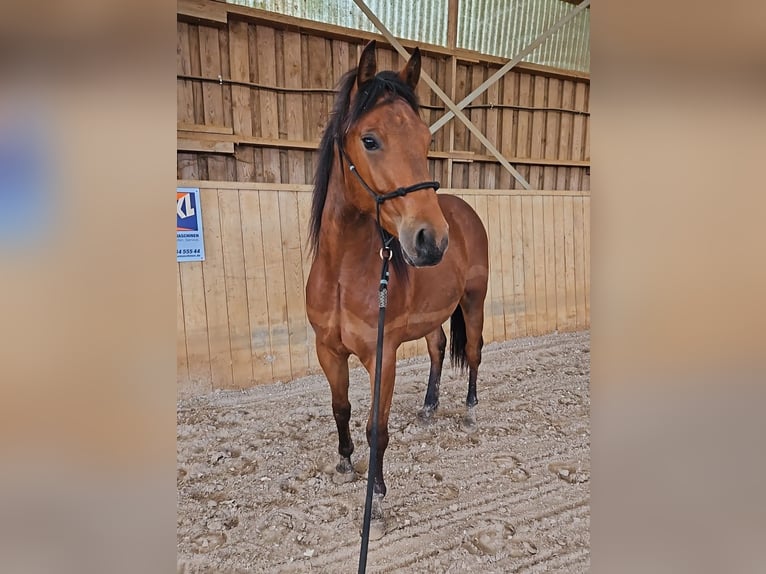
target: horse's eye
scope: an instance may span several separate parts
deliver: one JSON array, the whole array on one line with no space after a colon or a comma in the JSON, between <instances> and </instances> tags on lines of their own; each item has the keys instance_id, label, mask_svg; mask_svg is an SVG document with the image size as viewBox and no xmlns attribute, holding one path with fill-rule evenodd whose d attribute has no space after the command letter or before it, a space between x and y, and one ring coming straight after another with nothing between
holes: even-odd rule
<instances>
[{"instance_id":1,"label":"horse's eye","mask_svg":"<svg viewBox=\"0 0 766 574\"><path fill-rule=\"evenodd\" d=\"M375 150L379 148L378 141L374 137L370 136L365 136L361 139L366 150Z\"/></svg>"}]
</instances>

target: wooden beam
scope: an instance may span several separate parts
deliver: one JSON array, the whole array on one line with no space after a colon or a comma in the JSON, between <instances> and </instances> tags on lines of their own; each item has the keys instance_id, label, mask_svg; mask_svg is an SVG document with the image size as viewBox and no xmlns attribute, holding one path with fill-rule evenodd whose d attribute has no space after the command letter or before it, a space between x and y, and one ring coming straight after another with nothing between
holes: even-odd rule
<instances>
[{"instance_id":1,"label":"wooden beam","mask_svg":"<svg viewBox=\"0 0 766 574\"><path fill-rule=\"evenodd\" d=\"M181 138L177 139L177 151L211 153L215 153L234 154L234 143L219 140L215 141Z\"/></svg>"},{"instance_id":2,"label":"wooden beam","mask_svg":"<svg viewBox=\"0 0 766 574\"><path fill-rule=\"evenodd\" d=\"M432 159L446 159L458 162L497 162L497 158L492 155L486 155L476 154L472 152L458 151L447 152L447 151L433 151L428 152L428 157ZM568 160L537 158L529 158L509 157L508 161L513 164L532 165L539 165L561 167L590 167L590 161L578 160Z\"/></svg>"},{"instance_id":3,"label":"wooden beam","mask_svg":"<svg viewBox=\"0 0 766 574\"><path fill-rule=\"evenodd\" d=\"M549 28L542 33L532 42L506 63L484 82L457 104L457 108L461 110L485 91L506 73L520 62L522 59L530 54L562 27L570 21L590 4L590 0L585 0L573 9ZM449 111L430 127L432 133L434 133L454 117L453 111Z\"/></svg>"},{"instance_id":4,"label":"wooden beam","mask_svg":"<svg viewBox=\"0 0 766 574\"><path fill-rule=\"evenodd\" d=\"M248 145L280 149L296 149L306 151L314 151L318 149L320 142L314 141L268 138L231 133L231 128L220 126L203 126L196 124L179 124L177 135L179 143L178 151L188 151L233 153L233 148L223 144L238 145ZM439 159L458 162L497 162L496 156L490 155L483 155L465 151L444 151L432 150L428 152L429 159ZM565 160L538 158L513 158L508 158L509 163L527 165L541 165L563 167L590 167L590 161L585 160ZM214 145L218 143L222 144L216 150Z\"/></svg>"},{"instance_id":5,"label":"wooden beam","mask_svg":"<svg viewBox=\"0 0 766 574\"><path fill-rule=\"evenodd\" d=\"M458 0L449 0L448 7L447 43L447 47L451 50L455 50L457 42Z\"/></svg>"},{"instance_id":6,"label":"wooden beam","mask_svg":"<svg viewBox=\"0 0 766 574\"><path fill-rule=\"evenodd\" d=\"M514 168L510 164L497 149L471 121L456 107L454 103L430 77L426 72L421 71L421 77L453 113L497 159L525 189L531 189L530 185L522 175ZM362 0L353 0L359 7L404 59L408 60L410 55L398 41Z\"/></svg>"},{"instance_id":7,"label":"wooden beam","mask_svg":"<svg viewBox=\"0 0 766 574\"><path fill-rule=\"evenodd\" d=\"M177 187L187 187L222 190L225 194L227 191L248 190L282 192L286 191L293 192L308 193L313 192L313 186L308 184L248 182L218 181L187 179L181 179L177 181ZM529 190L495 189L483 189L441 188L438 193L446 193L458 195L478 195L511 196L590 197L591 193L589 190Z\"/></svg>"},{"instance_id":8,"label":"wooden beam","mask_svg":"<svg viewBox=\"0 0 766 574\"><path fill-rule=\"evenodd\" d=\"M227 23L227 5L222 2L214 2L202 0L177 0L177 15L196 22L201 21L212 23L219 26Z\"/></svg>"},{"instance_id":9,"label":"wooden beam","mask_svg":"<svg viewBox=\"0 0 766 574\"><path fill-rule=\"evenodd\" d=\"M227 134L233 134L233 127L217 126L200 124L180 123L177 124L177 130L198 133Z\"/></svg>"}]
</instances>

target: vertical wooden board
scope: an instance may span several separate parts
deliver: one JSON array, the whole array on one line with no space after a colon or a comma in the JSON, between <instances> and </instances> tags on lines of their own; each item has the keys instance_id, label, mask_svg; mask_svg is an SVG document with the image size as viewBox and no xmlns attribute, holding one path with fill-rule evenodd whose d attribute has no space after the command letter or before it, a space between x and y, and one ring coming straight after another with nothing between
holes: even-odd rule
<instances>
[{"instance_id":1,"label":"vertical wooden board","mask_svg":"<svg viewBox=\"0 0 766 574\"><path fill-rule=\"evenodd\" d=\"M266 270L261 219L260 192L253 190L240 190L240 206L245 274L252 355L253 377L256 384L273 382L272 358L273 354L271 348L266 280Z\"/></svg>"},{"instance_id":2,"label":"vertical wooden board","mask_svg":"<svg viewBox=\"0 0 766 574\"><path fill-rule=\"evenodd\" d=\"M468 66L464 64L457 64L456 68L455 87L455 97L454 101L459 101L468 94L467 85ZM464 124L459 120L453 118L451 122L454 126L454 149L464 151L468 149L468 131ZM453 188L458 186L453 183Z\"/></svg>"},{"instance_id":3,"label":"vertical wooden board","mask_svg":"<svg viewBox=\"0 0 766 574\"><path fill-rule=\"evenodd\" d=\"M257 27L251 23L247 28L248 41L247 42L249 64L249 76L248 81L258 83L258 61L259 57L258 50L258 38ZM253 87L250 91L250 108L252 111L251 120L252 128L252 134L257 136L262 134L260 108L260 96L261 90ZM262 160L261 148L255 148L258 154L257 159ZM261 177L258 181L262 181Z\"/></svg>"},{"instance_id":4,"label":"vertical wooden board","mask_svg":"<svg viewBox=\"0 0 766 574\"><path fill-rule=\"evenodd\" d=\"M530 158L531 148L531 139L532 113L521 109L518 114L518 126L516 144L516 153L519 158ZM524 106L532 106L532 78L530 74L525 73L520 75L519 82L519 105ZM516 166L520 174L524 176L529 182L529 171L527 166ZM522 186L514 180L514 189L518 189Z\"/></svg>"},{"instance_id":5,"label":"vertical wooden board","mask_svg":"<svg viewBox=\"0 0 766 574\"><path fill-rule=\"evenodd\" d=\"M304 281L301 287L304 291L304 302L305 300L305 286L310 272L312 261L309 251L309 244L308 239L312 197L311 193L298 193L297 198L298 220L298 228L300 240L301 252L301 259ZM318 360L316 354L315 335L312 327L306 318L307 343L308 359L308 366L311 371L316 371L319 367Z\"/></svg>"},{"instance_id":6,"label":"vertical wooden board","mask_svg":"<svg viewBox=\"0 0 766 574\"><path fill-rule=\"evenodd\" d=\"M201 262L184 262L179 264L180 279L183 298L184 311L183 315L188 369L188 384L185 389L194 394L203 394L213 390L211 373L210 352L208 340L208 329L204 279Z\"/></svg>"},{"instance_id":7,"label":"vertical wooden board","mask_svg":"<svg viewBox=\"0 0 766 574\"><path fill-rule=\"evenodd\" d=\"M307 319L306 315L303 267L302 262L302 253L299 230L300 223L299 219L297 198L298 192L279 191L279 210L282 233L282 253L283 253L288 334L291 362L291 377L295 378L307 374L308 368Z\"/></svg>"},{"instance_id":8,"label":"vertical wooden board","mask_svg":"<svg viewBox=\"0 0 766 574\"><path fill-rule=\"evenodd\" d=\"M248 310L248 303L241 214L240 205L240 191L236 189L218 189L223 251L232 361L233 388L246 388L252 386L254 380L252 362L253 351Z\"/></svg>"},{"instance_id":9,"label":"vertical wooden board","mask_svg":"<svg viewBox=\"0 0 766 574\"><path fill-rule=\"evenodd\" d=\"M499 119L500 123L498 128L499 140L499 149L505 158L509 158L514 156L516 123L514 120L514 110L509 107L504 107L499 115ZM518 76L512 72L508 72L498 82L501 87L502 97L501 103L505 106L509 106L514 104L515 92ZM500 168L497 183L498 189L512 189L513 183L512 184L513 176L504 168ZM513 85L516 80L516 86Z\"/></svg>"},{"instance_id":10,"label":"vertical wooden board","mask_svg":"<svg viewBox=\"0 0 766 574\"><path fill-rule=\"evenodd\" d=\"M404 62L399 54L391 49L385 44L378 42L376 50L377 68L378 72L386 70L396 70L403 66Z\"/></svg>"},{"instance_id":11,"label":"vertical wooden board","mask_svg":"<svg viewBox=\"0 0 766 574\"><path fill-rule=\"evenodd\" d=\"M453 162L452 186L456 188L465 188L469 187L468 171L467 164L462 162Z\"/></svg>"},{"instance_id":12,"label":"vertical wooden board","mask_svg":"<svg viewBox=\"0 0 766 574\"><path fill-rule=\"evenodd\" d=\"M491 276L493 272L492 266L490 260L490 277L488 281L486 298L484 304L484 321L482 333L485 343L494 340L494 323L492 319L494 295L492 289L492 281ZM485 195L478 195L474 197L474 202L472 206L479 217L484 227L488 234L490 257L492 248L496 241L489 233L488 204L488 197Z\"/></svg>"},{"instance_id":13,"label":"vertical wooden board","mask_svg":"<svg viewBox=\"0 0 766 574\"><path fill-rule=\"evenodd\" d=\"M227 166L226 157L220 154L206 154L207 172L207 179L214 181L224 181L229 179Z\"/></svg>"},{"instance_id":14,"label":"vertical wooden board","mask_svg":"<svg viewBox=\"0 0 766 574\"><path fill-rule=\"evenodd\" d=\"M499 113L498 108L491 108L486 112L485 129L485 134L488 140L494 144L498 149L501 149L502 143L499 133ZM483 188L487 189L495 189L497 186L497 166L495 162L488 162L483 164L484 174ZM500 87L498 81L492 84L488 89L486 93L488 102L493 105L500 104ZM507 172L504 167L502 170Z\"/></svg>"},{"instance_id":15,"label":"vertical wooden board","mask_svg":"<svg viewBox=\"0 0 766 574\"><path fill-rule=\"evenodd\" d=\"M585 305L585 261L583 225L583 204L582 197L577 197L573 199L573 214L575 277L576 317L576 323L578 330L587 327Z\"/></svg>"},{"instance_id":16,"label":"vertical wooden board","mask_svg":"<svg viewBox=\"0 0 766 574\"><path fill-rule=\"evenodd\" d=\"M584 160L590 160L590 116L584 116L585 120L584 125L584 138L582 155ZM590 190L590 169L583 169L583 179L581 189L584 190ZM586 86L586 93L584 106L587 110L589 107L588 98L589 100L590 85Z\"/></svg>"},{"instance_id":17,"label":"vertical wooden board","mask_svg":"<svg viewBox=\"0 0 766 574\"><path fill-rule=\"evenodd\" d=\"M190 80L179 80L177 82L177 121L184 123L194 123L194 109L193 84ZM177 22L177 74L191 75L191 64L189 34L189 24L182 22Z\"/></svg>"},{"instance_id":18,"label":"vertical wooden board","mask_svg":"<svg viewBox=\"0 0 766 574\"><path fill-rule=\"evenodd\" d=\"M538 159L543 157L545 128L546 120L546 112L542 111L534 111L532 114L531 147L530 152L532 158ZM538 75L534 77L533 92L533 106L536 108L546 106L546 92L547 78ZM536 165L530 166L529 182L533 189L543 189L543 167Z\"/></svg>"},{"instance_id":19,"label":"vertical wooden board","mask_svg":"<svg viewBox=\"0 0 766 574\"><path fill-rule=\"evenodd\" d=\"M522 232L523 238L524 280L525 319L528 335L536 335L540 333L537 326L537 314L536 273L534 225L534 218L533 209L534 197L525 195L522 199Z\"/></svg>"},{"instance_id":20,"label":"vertical wooden board","mask_svg":"<svg viewBox=\"0 0 766 574\"><path fill-rule=\"evenodd\" d=\"M325 39L317 36L307 36L306 52L303 61L307 63L303 71L307 79L306 86L314 88L327 88L326 81L327 70L330 65L326 58L325 45ZM319 94L311 94L304 125L307 130L306 135L311 141L319 140L324 129L326 121L324 97Z\"/></svg>"},{"instance_id":21,"label":"vertical wooden board","mask_svg":"<svg viewBox=\"0 0 766 574\"><path fill-rule=\"evenodd\" d=\"M248 44L249 39L247 22L232 20L229 23L229 54L231 73L231 78L236 81L249 82L251 78L249 50ZM244 86L235 86L231 86L232 94L232 122L233 134L253 136L252 124L251 88Z\"/></svg>"},{"instance_id":22,"label":"vertical wooden board","mask_svg":"<svg viewBox=\"0 0 766 574\"><path fill-rule=\"evenodd\" d=\"M332 85L334 86L338 84L344 74L352 68L357 66L354 64L349 66L350 48L348 41L339 39L333 39L331 42L332 66Z\"/></svg>"},{"instance_id":23,"label":"vertical wooden board","mask_svg":"<svg viewBox=\"0 0 766 574\"><path fill-rule=\"evenodd\" d=\"M501 204L498 196L492 195L487 197L487 215L488 225L487 230L490 241L489 255L490 259L490 279L492 299L490 308L492 314L485 319L492 322L493 341L502 341L511 337L505 331L504 305L503 296L504 291L503 287L502 242L502 233L500 215Z\"/></svg>"},{"instance_id":24,"label":"vertical wooden board","mask_svg":"<svg viewBox=\"0 0 766 574\"><path fill-rule=\"evenodd\" d=\"M576 160L580 160L584 159L583 147L584 143L585 126L584 125L586 116L579 114L575 114L573 121L572 146L571 151L572 159ZM586 85L582 82L577 82L575 89L575 96L574 109L580 111L585 111L585 91ZM579 169L572 169L570 175L569 190L581 190L583 170Z\"/></svg>"},{"instance_id":25,"label":"vertical wooden board","mask_svg":"<svg viewBox=\"0 0 766 574\"><path fill-rule=\"evenodd\" d=\"M180 268L181 264L177 264L177 310L176 314L177 320L177 345L176 349L177 363L177 387L186 390L189 385L189 375L184 316L183 294L182 289Z\"/></svg>"},{"instance_id":26,"label":"vertical wooden board","mask_svg":"<svg viewBox=\"0 0 766 574\"><path fill-rule=\"evenodd\" d=\"M535 284L536 317L537 331L540 334L546 333L547 321L546 275L544 217L543 197L539 195L534 195L533 201L534 262Z\"/></svg>"},{"instance_id":27,"label":"vertical wooden board","mask_svg":"<svg viewBox=\"0 0 766 574\"><path fill-rule=\"evenodd\" d=\"M482 162L473 162L468 164L468 188L471 189L477 190L482 188L481 181L482 172L483 168Z\"/></svg>"},{"instance_id":28,"label":"vertical wooden board","mask_svg":"<svg viewBox=\"0 0 766 574\"><path fill-rule=\"evenodd\" d=\"M559 132L559 143L556 158L563 160L571 159L571 149L574 113L562 113L561 116ZM562 94L561 107L564 109L574 109L574 82L571 80L564 80L562 88ZM571 168L561 167L557 171L555 189L562 190L567 189Z\"/></svg>"},{"instance_id":29,"label":"vertical wooden board","mask_svg":"<svg viewBox=\"0 0 766 574\"><path fill-rule=\"evenodd\" d=\"M282 234L280 210L278 193L273 191L260 191L261 219L267 294L269 325L273 365L273 375L276 380L286 381L291 378L291 364L284 263L282 248ZM290 229L283 232L289 233Z\"/></svg>"},{"instance_id":30,"label":"vertical wooden board","mask_svg":"<svg viewBox=\"0 0 766 574\"><path fill-rule=\"evenodd\" d=\"M301 42L299 32L284 31L283 43L285 88L302 88L301 73ZM303 140L304 136L303 123L303 101L301 93L285 93L285 126L288 140ZM305 183L305 152L298 150L287 150L287 180L291 183Z\"/></svg>"},{"instance_id":31,"label":"vertical wooden board","mask_svg":"<svg viewBox=\"0 0 766 574\"><path fill-rule=\"evenodd\" d=\"M189 53L191 74L197 76L201 76L201 57L200 50L199 29L199 25L189 25ZM201 82L196 81L192 83L192 89L194 113L194 119L193 123L204 124L205 120L202 84Z\"/></svg>"},{"instance_id":32,"label":"vertical wooden board","mask_svg":"<svg viewBox=\"0 0 766 574\"><path fill-rule=\"evenodd\" d=\"M221 60L220 55L219 32L217 28L206 26L199 26L199 33L201 76L217 78L221 73ZM204 117L204 124L209 125L220 126L224 125L223 115L224 115L222 86L211 82L205 82L202 86Z\"/></svg>"},{"instance_id":33,"label":"vertical wooden board","mask_svg":"<svg viewBox=\"0 0 766 574\"><path fill-rule=\"evenodd\" d=\"M564 197L558 196L552 199L554 202L553 209L554 248L555 270L556 302L556 328L560 331L564 331L568 329L567 312L566 269L565 244L564 211Z\"/></svg>"},{"instance_id":34,"label":"vertical wooden board","mask_svg":"<svg viewBox=\"0 0 766 574\"><path fill-rule=\"evenodd\" d=\"M397 361L406 359L411 358L417 356L417 352L416 341L408 341L401 344L397 351Z\"/></svg>"},{"instance_id":35,"label":"vertical wooden board","mask_svg":"<svg viewBox=\"0 0 766 574\"><path fill-rule=\"evenodd\" d=\"M231 74L229 52L229 28L219 30L219 48L221 67L221 78L230 78ZM232 87L229 83L222 86L223 112L223 125L230 128L232 127Z\"/></svg>"},{"instance_id":36,"label":"vertical wooden board","mask_svg":"<svg viewBox=\"0 0 766 574\"><path fill-rule=\"evenodd\" d=\"M543 207L544 256L545 272L546 314L546 332L554 332L556 329L557 318L556 305L557 300L556 293L555 240L554 215L554 196L547 195L542 197Z\"/></svg>"},{"instance_id":37,"label":"vertical wooden board","mask_svg":"<svg viewBox=\"0 0 766 574\"><path fill-rule=\"evenodd\" d=\"M258 82L268 85L276 85L276 62L275 31L272 27L258 25L256 31L256 39ZM279 139L279 124L277 100L276 92L261 90L259 97L259 112L261 120L261 136L268 138ZM264 148L262 152L263 156L263 182L281 182L279 150L272 148Z\"/></svg>"},{"instance_id":38,"label":"vertical wooden board","mask_svg":"<svg viewBox=\"0 0 766 574\"><path fill-rule=\"evenodd\" d=\"M551 111L546 111L545 134L543 157L546 159L556 159L559 146L559 141L561 129L561 112ZM548 79L547 106L561 108L562 91L561 80L554 78ZM553 166L545 166L543 170L542 185L541 189L550 190L555 189L557 168Z\"/></svg>"},{"instance_id":39,"label":"vertical wooden board","mask_svg":"<svg viewBox=\"0 0 766 574\"><path fill-rule=\"evenodd\" d=\"M563 198L564 234L564 253L566 265L565 273L566 295L566 329L571 330L576 329L576 303L575 270L574 231L573 212L573 199L570 195Z\"/></svg>"},{"instance_id":40,"label":"vertical wooden board","mask_svg":"<svg viewBox=\"0 0 766 574\"><path fill-rule=\"evenodd\" d=\"M248 82L251 78L248 23L232 19L229 23L229 56L232 80ZM249 136L253 135L253 122L252 93L251 87L231 85L232 113L232 126L234 134ZM248 182L254 180L254 165L255 161L253 148L249 146L235 146L236 180Z\"/></svg>"},{"instance_id":41,"label":"vertical wooden board","mask_svg":"<svg viewBox=\"0 0 766 574\"><path fill-rule=\"evenodd\" d=\"M183 153L179 152L177 155L177 163L178 167L177 172L178 179L200 179L199 174L199 166L198 155L194 153Z\"/></svg>"},{"instance_id":42,"label":"vertical wooden board","mask_svg":"<svg viewBox=\"0 0 766 574\"><path fill-rule=\"evenodd\" d=\"M513 272L513 306L517 329L520 336L531 334L531 327L527 328L527 301L524 252L523 217L523 204L521 196L512 196L510 200L511 204L511 237Z\"/></svg>"},{"instance_id":43,"label":"vertical wooden board","mask_svg":"<svg viewBox=\"0 0 766 574\"><path fill-rule=\"evenodd\" d=\"M507 196L499 196L500 227L501 235L499 239L501 244L502 288L503 313L506 339L514 338L519 336L519 330L517 324L514 291L513 262L513 247L511 205L511 198Z\"/></svg>"},{"instance_id":44,"label":"vertical wooden board","mask_svg":"<svg viewBox=\"0 0 766 574\"><path fill-rule=\"evenodd\" d=\"M591 270L590 263L591 258L590 241L590 197L585 196L582 198L583 206L583 239L584 261L584 288L585 310L585 327L589 328L591 324L590 305Z\"/></svg>"},{"instance_id":45,"label":"vertical wooden board","mask_svg":"<svg viewBox=\"0 0 766 574\"><path fill-rule=\"evenodd\" d=\"M471 121L480 131L486 135L486 111L479 107L474 109L468 110L467 116ZM483 83L485 76L484 71L486 70L482 64L477 63L473 65L469 71L470 81L470 91L472 91ZM485 148L478 138L469 132L468 136L469 140L469 150L477 154L485 153ZM479 105L486 102L487 93L486 91L475 99L470 105Z\"/></svg>"},{"instance_id":46,"label":"vertical wooden board","mask_svg":"<svg viewBox=\"0 0 766 574\"><path fill-rule=\"evenodd\" d=\"M205 258L203 269L208 326L208 340L210 351L211 375L214 389L231 389L233 384L231 350L224 263L217 189L200 189L205 249Z\"/></svg>"},{"instance_id":47,"label":"vertical wooden board","mask_svg":"<svg viewBox=\"0 0 766 574\"><path fill-rule=\"evenodd\" d=\"M424 337L415 341L415 356L422 356L427 355L427 344Z\"/></svg>"}]
</instances>

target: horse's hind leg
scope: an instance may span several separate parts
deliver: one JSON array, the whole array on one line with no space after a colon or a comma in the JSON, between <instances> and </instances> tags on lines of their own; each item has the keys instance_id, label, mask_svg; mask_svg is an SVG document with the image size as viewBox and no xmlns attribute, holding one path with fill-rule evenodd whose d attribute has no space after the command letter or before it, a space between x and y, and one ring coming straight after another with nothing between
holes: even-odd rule
<instances>
[{"instance_id":1,"label":"horse's hind leg","mask_svg":"<svg viewBox=\"0 0 766 574\"><path fill-rule=\"evenodd\" d=\"M418 413L418 419L423 422L430 422L439 404L439 393L440 381L445 353L447 339L443 328L440 326L425 337L430 360L430 369L426 394L423 407Z\"/></svg>"},{"instance_id":2,"label":"horse's hind leg","mask_svg":"<svg viewBox=\"0 0 766 574\"><path fill-rule=\"evenodd\" d=\"M335 477L339 482L349 482L355 478L354 470L350 458L354 450L354 445L350 433L349 424L351 412L351 407L348 397L349 379L348 354L338 353L317 341L317 353L318 359L326 375L331 389L333 413L338 432L339 442L338 451L340 458L336 468L337 473Z\"/></svg>"},{"instance_id":3,"label":"horse's hind leg","mask_svg":"<svg viewBox=\"0 0 766 574\"><path fill-rule=\"evenodd\" d=\"M466 401L466 413L462 421L463 429L470 431L476 428L476 419L475 408L478 403L477 392L477 383L478 369L481 362L481 352L483 345L482 331L484 318L483 309L485 291L480 290L466 293L460 303L464 318L466 339L465 356L469 371L468 391Z\"/></svg>"}]
</instances>

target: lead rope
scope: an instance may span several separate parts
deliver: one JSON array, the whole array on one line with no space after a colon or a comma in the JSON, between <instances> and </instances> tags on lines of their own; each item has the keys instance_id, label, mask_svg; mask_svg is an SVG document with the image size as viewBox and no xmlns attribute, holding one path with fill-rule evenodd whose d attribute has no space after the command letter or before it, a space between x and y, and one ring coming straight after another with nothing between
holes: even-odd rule
<instances>
[{"instance_id":1,"label":"lead rope","mask_svg":"<svg viewBox=\"0 0 766 574\"><path fill-rule=\"evenodd\" d=\"M389 275L388 267L392 254L390 247L391 236L388 241L384 241L384 246L380 251L380 256L383 261L379 286L379 310L376 353L376 360L372 406L373 410L366 496L362 530L358 574L365 574L367 559L372 506L372 500L374 492L374 477L377 465L377 453L378 415L380 396L380 388L384 331L384 324L387 302Z\"/></svg>"}]
</instances>

